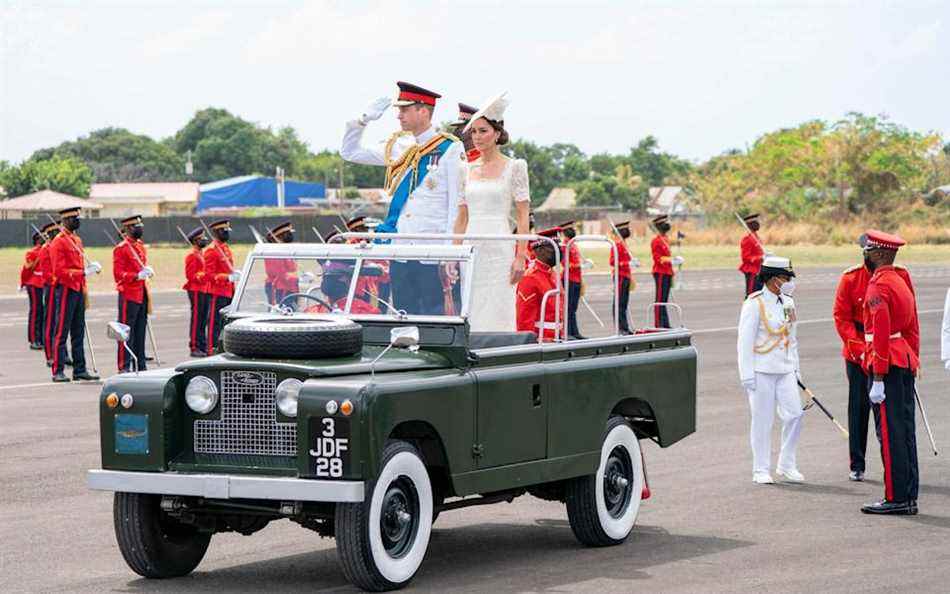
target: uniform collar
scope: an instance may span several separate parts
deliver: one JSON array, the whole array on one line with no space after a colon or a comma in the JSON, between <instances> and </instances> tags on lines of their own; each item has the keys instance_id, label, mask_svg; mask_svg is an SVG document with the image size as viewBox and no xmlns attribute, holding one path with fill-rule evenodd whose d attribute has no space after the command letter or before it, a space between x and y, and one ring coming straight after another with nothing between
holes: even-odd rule
<instances>
[{"instance_id":1,"label":"uniform collar","mask_svg":"<svg viewBox=\"0 0 950 594\"><path fill-rule=\"evenodd\" d=\"M763 287L762 294L769 297L773 301L779 304L783 303L782 295L774 293L769 289L767 287Z\"/></svg>"},{"instance_id":2,"label":"uniform collar","mask_svg":"<svg viewBox=\"0 0 950 594\"><path fill-rule=\"evenodd\" d=\"M415 137L417 144L424 144L434 138L436 134L434 127L430 126L429 128L420 134Z\"/></svg>"}]
</instances>

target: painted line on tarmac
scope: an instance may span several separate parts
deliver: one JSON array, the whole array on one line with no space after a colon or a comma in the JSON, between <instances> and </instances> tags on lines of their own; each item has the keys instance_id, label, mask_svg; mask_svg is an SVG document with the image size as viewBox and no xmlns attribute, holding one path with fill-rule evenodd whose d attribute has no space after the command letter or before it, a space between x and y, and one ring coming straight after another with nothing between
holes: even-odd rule
<instances>
[{"instance_id":1,"label":"painted line on tarmac","mask_svg":"<svg viewBox=\"0 0 950 594\"><path fill-rule=\"evenodd\" d=\"M3 386L0 386L0 391L19 389L26 389L40 387L50 387L76 385L101 385L102 381L81 381L57 382L47 381L47 382L23 384Z\"/></svg>"},{"instance_id":2,"label":"painted line on tarmac","mask_svg":"<svg viewBox=\"0 0 950 594\"><path fill-rule=\"evenodd\" d=\"M733 331L737 331L738 326L732 326L730 327L725 327L695 330L691 331L691 335L706 334ZM818 318L820 319L803 320L798 322L798 325L806 325L820 323L825 323L834 322L834 318ZM934 309L930 310L918 310L918 316L927 314L938 313L942 313L944 309Z\"/></svg>"}]
</instances>

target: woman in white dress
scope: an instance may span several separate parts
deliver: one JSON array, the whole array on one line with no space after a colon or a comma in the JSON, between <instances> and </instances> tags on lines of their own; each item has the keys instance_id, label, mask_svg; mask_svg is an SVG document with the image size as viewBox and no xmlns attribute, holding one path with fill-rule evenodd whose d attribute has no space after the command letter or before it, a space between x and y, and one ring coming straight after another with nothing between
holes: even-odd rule
<instances>
[{"instance_id":1,"label":"woman in white dress","mask_svg":"<svg viewBox=\"0 0 950 594\"><path fill-rule=\"evenodd\" d=\"M508 134L504 127L504 111L508 103L504 93L488 101L471 119L466 129L471 131L474 144L480 155L475 161L468 163L464 201L460 205L454 229L454 233L485 234L510 234L510 221L514 217L516 233L528 234L530 198L527 165L526 160L508 158L499 148L508 142ZM483 241L475 242L477 251L470 303L469 323L472 331L515 331L515 288L525 269L526 247L523 242Z\"/></svg>"}]
</instances>

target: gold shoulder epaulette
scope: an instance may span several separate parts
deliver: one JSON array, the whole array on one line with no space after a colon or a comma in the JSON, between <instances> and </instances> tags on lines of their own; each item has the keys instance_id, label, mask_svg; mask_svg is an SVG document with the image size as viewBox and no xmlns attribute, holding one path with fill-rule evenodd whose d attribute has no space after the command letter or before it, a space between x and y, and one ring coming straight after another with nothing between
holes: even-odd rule
<instances>
[{"instance_id":1,"label":"gold shoulder epaulette","mask_svg":"<svg viewBox=\"0 0 950 594\"><path fill-rule=\"evenodd\" d=\"M844 270L842 274L846 274L859 270L863 267L863 264L859 264L852 266Z\"/></svg>"},{"instance_id":2,"label":"gold shoulder epaulette","mask_svg":"<svg viewBox=\"0 0 950 594\"><path fill-rule=\"evenodd\" d=\"M896 269L906 270L906 267L897 264L893 264L893 267Z\"/></svg>"}]
</instances>

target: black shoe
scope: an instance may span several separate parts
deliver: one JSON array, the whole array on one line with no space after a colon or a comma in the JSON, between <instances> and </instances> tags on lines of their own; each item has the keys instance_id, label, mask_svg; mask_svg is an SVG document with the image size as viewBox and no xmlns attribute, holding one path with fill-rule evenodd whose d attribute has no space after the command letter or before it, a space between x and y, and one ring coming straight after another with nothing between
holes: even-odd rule
<instances>
[{"instance_id":1,"label":"black shoe","mask_svg":"<svg viewBox=\"0 0 950 594\"><path fill-rule=\"evenodd\" d=\"M917 500L910 500L909 507L909 515L918 515L918 507Z\"/></svg>"},{"instance_id":2,"label":"black shoe","mask_svg":"<svg viewBox=\"0 0 950 594\"><path fill-rule=\"evenodd\" d=\"M55 382L70 382L70 379L63 373L59 373L54 375L53 374L52 381Z\"/></svg>"},{"instance_id":3,"label":"black shoe","mask_svg":"<svg viewBox=\"0 0 950 594\"><path fill-rule=\"evenodd\" d=\"M101 376L85 371L80 373L73 373L73 381L88 380L99 380Z\"/></svg>"},{"instance_id":4,"label":"black shoe","mask_svg":"<svg viewBox=\"0 0 950 594\"><path fill-rule=\"evenodd\" d=\"M202 358L207 356L207 353L203 351L198 350L194 350L190 352L190 356L196 358Z\"/></svg>"},{"instance_id":5,"label":"black shoe","mask_svg":"<svg viewBox=\"0 0 950 594\"><path fill-rule=\"evenodd\" d=\"M145 361L153 361L155 360L153 356L146 356L145 359Z\"/></svg>"},{"instance_id":6,"label":"black shoe","mask_svg":"<svg viewBox=\"0 0 950 594\"><path fill-rule=\"evenodd\" d=\"M48 367L52 367L52 361L48 360L46 362L46 366Z\"/></svg>"},{"instance_id":7,"label":"black shoe","mask_svg":"<svg viewBox=\"0 0 950 594\"><path fill-rule=\"evenodd\" d=\"M856 482L863 482L865 475L864 471L860 471L852 470L849 474L849 480Z\"/></svg>"},{"instance_id":8,"label":"black shoe","mask_svg":"<svg viewBox=\"0 0 950 594\"><path fill-rule=\"evenodd\" d=\"M64 361L64 366L68 366L71 367L73 366L73 362L72 359L68 358L67 357Z\"/></svg>"},{"instance_id":9,"label":"black shoe","mask_svg":"<svg viewBox=\"0 0 950 594\"><path fill-rule=\"evenodd\" d=\"M40 343L30 343L29 348L32 350L43 350L44 346Z\"/></svg>"},{"instance_id":10,"label":"black shoe","mask_svg":"<svg viewBox=\"0 0 950 594\"><path fill-rule=\"evenodd\" d=\"M882 500L880 501L864 505L861 509L862 513L881 515L911 515L917 512L913 511L910 501L893 502Z\"/></svg>"}]
</instances>

